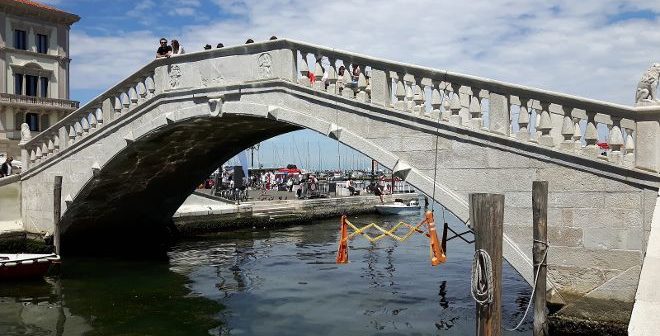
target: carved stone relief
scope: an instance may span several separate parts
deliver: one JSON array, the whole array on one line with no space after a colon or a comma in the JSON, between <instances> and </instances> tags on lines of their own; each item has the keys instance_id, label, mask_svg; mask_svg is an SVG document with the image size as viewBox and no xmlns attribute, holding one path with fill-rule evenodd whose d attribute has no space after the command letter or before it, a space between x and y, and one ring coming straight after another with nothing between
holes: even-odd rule
<instances>
[{"instance_id":1,"label":"carved stone relief","mask_svg":"<svg viewBox=\"0 0 660 336\"><path fill-rule=\"evenodd\" d=\"M225 80L223 75L218 64L213 62L205 66L201 66L200 69L201 85L204 87L209 87L216 86L224 84Z\"/></svg>"},{"instance_id":2,"label":"carved stone relief","mask_svg":"<svg viewBox=\"0 0 660 336\"><path fill-rule=\"evenodd\" d=\"M182 72L181 69L179 65L175 64L168 67L169 85L171 89L174 89L179 87L181 83Z\"/></svg>"},{"instance_id":3,"label":"carved stone relief","mask_svg":"<svg viewBox=\"0 0 660 336\"><path fill-rule=\"evenodd\" d=\"M272 56L268 53L263 53L258 57L257 61L258 69L257 73L259 78L261 79L268 78L272 77Z\"/></svg>"}]
</instances>

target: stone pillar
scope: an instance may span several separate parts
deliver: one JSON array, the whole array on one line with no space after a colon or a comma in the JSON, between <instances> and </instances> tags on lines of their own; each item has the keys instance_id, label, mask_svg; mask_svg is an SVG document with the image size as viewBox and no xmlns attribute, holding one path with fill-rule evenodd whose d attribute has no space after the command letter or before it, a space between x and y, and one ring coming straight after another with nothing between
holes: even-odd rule
<instances>
[{"instance_id":1,"label":"stone pillar","mask_svg":"<svg viewBox=\"0 0 660 336\"><path fill-rule=\"evenodd\" d=\"M386 107L390 107L391 91L391 79L388 71L377 69L372 69L371 74L370 82L371 88L371 102L377 105Z\"/></svg>"},{"instance_id":2,"label":"stone pillar","mask_svg":"<svg viewBox=\"0 0 660 336\"><path fill-rule=\"evenodd\" d=\"M635 142L636 146L635 151L635 159L636 167L640 169L656 172L659 170L660 166L657 161L660 159L660 125L657 119L653 120L641 121L637 121L637 129Z\"/></svg>"},{"instance_id":3,"label":"stone pillar","mask_svg":"<svg viewBox=\"0 0 660 336\"><path fill-rule=\"evenodd\" d=\"M510 110L508 97L500 94L491 92L489 95L489 128L491 132L508 136L510 135Z\"/></svg>"}]
</instances>

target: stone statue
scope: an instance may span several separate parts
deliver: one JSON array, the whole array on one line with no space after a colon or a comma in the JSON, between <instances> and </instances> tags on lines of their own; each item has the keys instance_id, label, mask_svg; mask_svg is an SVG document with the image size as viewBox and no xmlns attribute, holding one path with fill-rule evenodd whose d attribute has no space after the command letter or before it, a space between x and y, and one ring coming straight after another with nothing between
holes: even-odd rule
<instances>
[{"instance_id":1,"label":"stone statue","mask_svg":"<svg viewBox=\"0 0 660 336\"><path fill-rule=\"evenodd\" d=\"M22 123L21 126L21 137L20 144L23 144L28 142L31 138L31 134L29 126L27 123Z\"/></svg>"},{"instance_id":2,"label":"stone statue","mask_svg":"<svg viewBox=\"0 0 660 336\"><path fill-rule=\"evenodd\" d=\"M656 104L660 104L660 100L657 99L656 93L660 76L660 63L654 63L643 75L638 85L636 92L635 104L638 105Z\"/></svg>"}]
</instances>

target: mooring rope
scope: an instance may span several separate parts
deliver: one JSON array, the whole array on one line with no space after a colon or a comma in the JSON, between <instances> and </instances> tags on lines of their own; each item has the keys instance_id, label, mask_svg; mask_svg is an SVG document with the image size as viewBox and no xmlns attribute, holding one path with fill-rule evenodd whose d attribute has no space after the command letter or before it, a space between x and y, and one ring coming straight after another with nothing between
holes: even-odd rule
<instances>
[{"instance_id":1,"label":"mooring rope","mask_svg":"<svg viewBox=\"0 0 660 336\"><path fill-rule=\"evenodd\" d=\"M511 329L504 327L503 328L508 331L514 331L518 329L522 324L526 317L533 301L539 273L541 268L540 266L546 261L549 244L546 242L534 239L534 242L544 244L546 247L543 257L539 263L534 265L537 269L534 278L534 283L530 297L524 315L515 327Z\"/></svg>"},{"instance_id":2,"label":"mooring rope","mask_svg":"<svg viewBox=\"0 0 660 336\"><path fill-rule=\"evenodd\" d=\"M493 299L493 278L492 263L490 255L484 249L477 249L475 252L472 264L471 287L471 294L474 300L481 305L487 305L492 303Z\"/></svg>"},{"instance_id":3,"label":"mooring rope","mask_svg":"<svg viewBox=\"0 0 660 336\"><path fill-rule=\"evenodd\" d=\"M475 251L472 265L471 288L471 294L475 301L481 305L487 305L492 303L493 299L493 278L492 263L490 255L484 249L479 249ZM505 327L501 327L508 331L515 331L522 325L528 313L533 301L541 265L546 261L549 244L545 242L534 239L534 243L540 243L545 245L546 249L540 262L534 265L537 269L534 278L534 282L528 303L524 314L515 327L510 329Z\"/></svg>"}]
</instances>

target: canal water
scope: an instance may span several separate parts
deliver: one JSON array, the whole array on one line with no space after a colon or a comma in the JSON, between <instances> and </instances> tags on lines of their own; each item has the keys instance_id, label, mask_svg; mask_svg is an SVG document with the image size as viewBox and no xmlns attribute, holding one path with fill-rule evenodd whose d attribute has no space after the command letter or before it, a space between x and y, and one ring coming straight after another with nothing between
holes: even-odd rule
<instances>
[{"instance_id":1,"label":"canal water","mask_svg":"<svg viewBox=\"0 0 660 336\"><path fill-rule=\"evenodd\" d=\"M137 260L69 258L64 261L61 276L42 281L0 284L0 335L316 335L475 335L475 305L469 291L471 264L474 247L458 239L448 242L447 262L437 267L430 267L428 239L418 234L403 243L385 239L373 244L359 237L350 243L349 265L334 264L338 234L338 218L295 226L268 230L257 228L177 243L163 259ZM505 262L503 285L503 324L511 328L522 317L531 289L509 265ZM422 214L404 217L384 217L366 215L349 218L356 224L375 223L392 226L401 219L417 224ZM504 335L531 335L531 320L529 316L519 330ZM464 226L454 221L452 228L464 231Z\"/></svg>"}]
</instances>

